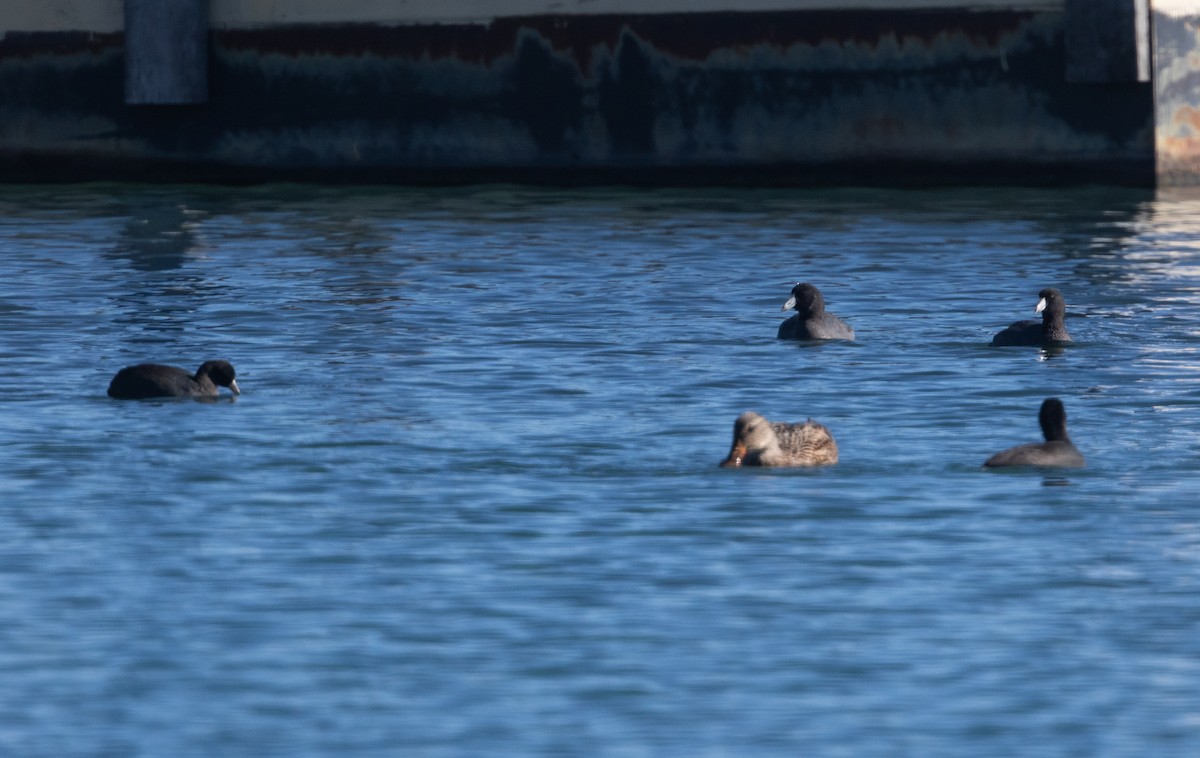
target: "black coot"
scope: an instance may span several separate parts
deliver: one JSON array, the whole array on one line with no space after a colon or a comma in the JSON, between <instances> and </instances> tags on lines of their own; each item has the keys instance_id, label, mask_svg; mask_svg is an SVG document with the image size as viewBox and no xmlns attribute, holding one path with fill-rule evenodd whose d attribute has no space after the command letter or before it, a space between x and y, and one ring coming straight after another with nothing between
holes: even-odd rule
<instances>
[{"instance_id":1,"label":"black coot","mask_svg":"<svg viewBox=\"0 0 1200 758\"><path fill-rule=\"evenodd\" d=\"M780 309L785 311L794 308L798 313L780 324L777 336L781 339L812 340L835 339L853 340L855 336L852 328L840 318L826 311L823 296L816 287L808 283L797 283L791 291L791 295Z\"/></svg>"},{"instance_id":2,"label":"black coot","mask_svg":"<svg viewBox=\"0 0 1200 758\"><path fill-rule=\"evenodd\" d=\"M107 393L110 397L122 399L140 399L160 397L213 397L219 394L218 387L228 387L235 395L241 393L237 385L233 366L226 360L211 360L202 364L194 374L180 367L148 363L125 367L116 374L110 383Z\"/></svg>"},{"instance_id":3,"label":"black coot","mask_svg":"<svg viewBox=\"0 0 1200 758\"><path fill-rule=\"evenodd\" d=\"M984 467L1025 466L1069 467L1081 467L1085 465L1085 459L1069 438L1066 427L1066 415L1063 403L1057 398L1052 397L1043 401L1039 414L1039 420L1045 441L1041 443L1031 443L1007 449L992 456L984 463Z\"/></svg>"},{"instance_id":4,"label":"black coot","mask_svg":"<svg viewBox=\"0 0 1200 758\"><path fill-rule=\"evenodd\" d=\"M1065 325L1065 301L1060 291L1054 288L1045 288L1038 293L1039 299L1034 312L1043 315L1041 320L1025 320L1014 323L995 335L991 343L994 346L1037 346L1050 343L1071 341Z\"/></svg>"}]
</instances>

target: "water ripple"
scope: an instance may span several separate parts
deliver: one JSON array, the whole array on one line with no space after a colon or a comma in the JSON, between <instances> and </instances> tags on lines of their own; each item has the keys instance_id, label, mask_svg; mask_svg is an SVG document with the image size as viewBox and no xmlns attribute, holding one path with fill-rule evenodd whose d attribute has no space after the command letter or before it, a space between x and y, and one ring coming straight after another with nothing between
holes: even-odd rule
<instances>
[{"instance_id":1,"label":"water ripple","mask_svg":"<svg viewBox=\"0 0 1200 758\"><path fill-rule=\"evenodd\" d=\"M247 188L95 186L0 189L0 501L8 547L0 552L0 600L9 611L1 651L0 752L16 755L449 755L1020 754L1034 743L1063 754L1190 754L1199 750L1193 681L1200 648L1194 492L1200 491L1198 196L1109 190L553 191L500 187L421 190L282 186ZM822 471L719 470L735 416L750 408L782 421L815 417L835 430L843 462ZM115 369L145 359L192 366L215 356L234 361L244 393L236 401L116 403L103 394ZM1089 468L1063 473L981 471L991 452L1038 438L1037 405L1048 395L1062 396ZM794 281L813 281L860 336L854 344L802 345L774 340L783 299ZM1075 344L1064 350L990 349L991 334L1031 314L1038 289L1052 284L1066 293Z\"/></svg>"}]
</instances>

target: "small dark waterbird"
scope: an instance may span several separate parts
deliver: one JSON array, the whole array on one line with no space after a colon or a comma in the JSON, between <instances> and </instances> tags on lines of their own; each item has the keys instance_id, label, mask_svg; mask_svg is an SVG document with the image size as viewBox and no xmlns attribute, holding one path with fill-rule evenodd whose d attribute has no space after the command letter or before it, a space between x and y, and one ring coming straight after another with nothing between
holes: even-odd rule
<instances>
[{"instance_id":1,"label":"small dark waterbird","mask_svg":"<svg viewBox=\"0 0 1200 758\"><path fill-rule=\"evenodd\" d=\"M145 363L122 368L112 379L107 391L108 396L120 399L142 399L164 397L214 397L219 395L218 387L228 387L234 395L241 394L235 379L234 367L226 360L211 360L203 363L194 374L182 368L159 364Z\"/></svg>"},{"instance_id":2,"label":"small dark waterbird","mask_svg":"<svg viewBox=\"0 0 1200 758\"><path fill-rule=\"evenodd\" d=\"M822 294L814 285L807 283L798 283L791 289L791 295L780 309L786 311L794 308L798 313L782 323L778 329L777 338L801 340L820 340L833 339L854 340L855 336L853 329L843 320L832 314L825 311L825 303Z\"/></svg>"},{"instance_id":3,"label":"small dark waterbird","mask_svg":"<svg viewBox=\"0 0 1200 758\"><path fill-rule=\"evenodd\" d=\"M1038 293L1039 299L1034 312L1042 315L1041 320L1032 319L1015 322L995 335L991 343L994 346L1035 346L1072 341L1065 325L1065 301L1060 291L1054 288L1045 288Z\"/></svg>"},{"instance_id":4,"label":"small dark waterbird","mask_svg":"<svg viewBox=\"0 0 1200 758\"><path fill-rule=\"evenodd\" d=\"M1051 397L1043 401L1039 413L1039 421L1045 441L1041 443L1029 443L1004 450L990 457L983 465L988 468L1016 466L1069 467L1085 467L1085 459L1069 438L1066 426L1066 414L1064 404L1057 398Z\"/></svg>"},{"instance_id":5,"label":"small dark waterbird","mask_svg":"<svg viewBox=\"0 0 1200 758\"><path fill-rule=\"evenodd\" d=\"M726 467L759 466L789 467L830 465L838 462L838 447L829 429L810 418L802 424L769 421L757 413L747 411L740 415L734 424L733 441L729 454L719 465Z\"/></svg>"}]
</instances>

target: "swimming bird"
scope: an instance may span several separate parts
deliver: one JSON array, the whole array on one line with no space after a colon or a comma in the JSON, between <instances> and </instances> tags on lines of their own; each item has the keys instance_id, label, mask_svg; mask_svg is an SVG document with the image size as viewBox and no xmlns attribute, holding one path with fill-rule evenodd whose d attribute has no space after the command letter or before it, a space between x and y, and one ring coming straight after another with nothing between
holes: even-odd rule
<instances>
[{"instance_id":1,"label":"swimming bird","mask_svg":"<svg viewBox=\"0 0 1200 758\"><path fill-rule=\"evenodd\" d=\"M777 337L781 339L812 340L829 339L838 339L853 340L855 336L852 328L840 318L826 311L823 296L814 285L807 283L798 283L791 289L791 295L780 309L784 311L794 308L798 313L780 324Z\"/></svg>"},{"instance_id":2,"label":"swimming bird","mask_svg":"<svg viewBox=\"0 0 1200 758\"><path fill-rule=\"evenodd\" d=\"M1034 311L1043 315L1041 320L1023 320L1014 323L995 335L991 343L994 346L1034 346L1057 342L1072 342L1065 325L1065 301L1060 291L1054 288L1045 288L1038 293L1039 299Z\"/></svg>"},{"instance_id":3,"label":"swimming bird","mask_svg":"<svg viewBox=\"0 0 1200 758\"><path fill-rule=\"evenodd\" d=\"M745 412L739 416L734 425L733 441L728 457L719 464L725 467L756 466L818 466L836 463L838 459L838 447L829 429L810 418L803 424L776 422L771 422L755 412Z\"/></svg>"},{"instance_id":4,"label":"swimming bird","mask_svg":"<svg viewBox=\"0 0 1200 758\"><path fill-rule=\"evenodd\" d=\"M226 360L211 360L203 363L194 374L182 368L164 365L147 363L122 368L111 380L107 393L110 397L121 399L141 399L159 397L213 397L219 394L218 387L227 387L236 395L241 393L235 379L234 367Z\"/></svg>"},{"instance_id":5,"label":"swimming bird","mask_svg":"<svg viewBox=\"0 0 1200 758\"><path fill-rule=\"evenodd\" d=\"M1085 467L1085 459L1069 438L1066 427L1066 413L1063 403L1057 398L1051 397L1043 401L1039 413L1039 422L1046 442L1025 444L1008 449L991 456L983 465L987 467L1022 466L1070 467Z\"/></svg>"}]
</instances>

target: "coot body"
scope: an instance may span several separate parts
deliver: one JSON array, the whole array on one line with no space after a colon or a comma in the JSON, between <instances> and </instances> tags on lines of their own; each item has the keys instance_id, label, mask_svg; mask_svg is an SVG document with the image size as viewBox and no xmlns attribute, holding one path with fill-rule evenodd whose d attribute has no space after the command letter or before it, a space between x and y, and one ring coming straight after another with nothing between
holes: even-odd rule
<instances>
[{"instance_id":1,"label":"coot body","mask_svg":"<svg viewBox=\"0 0 1200 758\"><path fill-rule=\"evenodd\" d=\"M162 397L213 397L219 394L218 387L228 387L235 395L240 393L235 378L234 367L226 360L211 360L202 364L194 374L182 368L160 364L146 363L122 368L111 380L107 393L110 397L121 399L142 399Z\"/></svg>"},{"instance_id":2,"label":"coot body","mask_svg":"<svg viewBox=\"0 0 1200 758\"><path fill-rule=\"evenodd\" d=\"M1038 293L1039 299L1034 312L1043 315L1041 320L1024 320L1016 322L995 335L991 343L994 346L1035 346L1072 341L1065 325L1065 301L1060 291L1054 288L1045 288Z\"/></svg>"},{"instance_id":3,"label":"coot body","mask_svg":"<svg viewBox=\"0 0 1200 758\"><path fill-rule=\"evenodd\" d=\"M1085 467L1085 459L1069 438L1066 427L1066 414L1064 404L1057 398L1047 398L1042 404L1039 413L1039 421L1045 441L1041 443L1031 443L1017 446L1000 452L992 456L984 463L984 467L1032 466L1055 467Z\"/></svg>"},{"instance_id":4,"label":"coot body","mask_svg":"<svg viewBox=\"0 0 1200 758\"><path fill-rule=\"evenodd\" d=\"M781 339L810 340L841 339L850 340L855 339L854 331L845 321L834 315L825 311L825 304L822 294L814 285L807 283L799 283L793 287L790 296L781 309L785 311L794 308L798 313L782 323L778 330L777 337Z\"/></svg>"}]
</instances>

